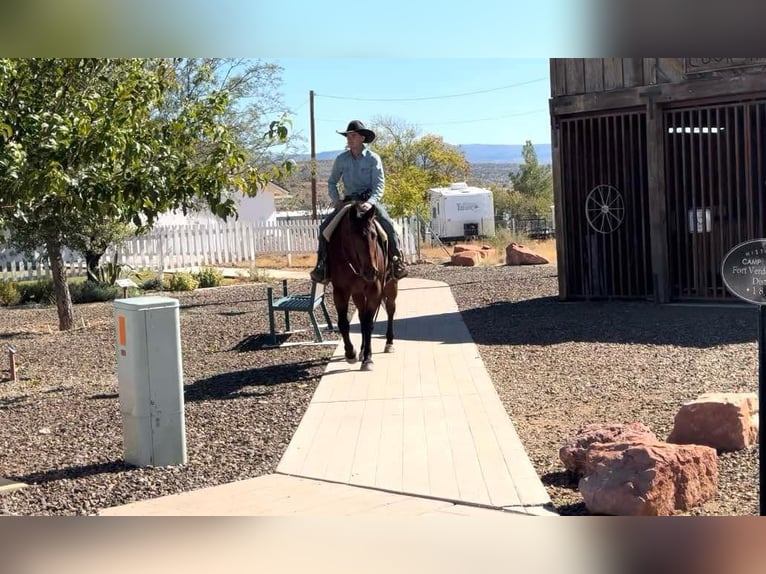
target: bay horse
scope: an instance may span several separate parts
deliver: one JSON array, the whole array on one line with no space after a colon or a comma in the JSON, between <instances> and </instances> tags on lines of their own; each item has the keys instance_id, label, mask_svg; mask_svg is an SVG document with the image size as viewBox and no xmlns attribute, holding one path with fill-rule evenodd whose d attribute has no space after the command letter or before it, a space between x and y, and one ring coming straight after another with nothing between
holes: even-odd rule
<instances>
[{"instance_id":1,"label":"bay horse","mask_svg":"<svg viewBox=\"0 0 766 574\"><path fill-rule=\"evenodd\" d=\"M373 367L371 340L375 319L379 308L384 302L388 318L384 353L393 352L393 321L399 282L389 273L387 252L379 241L380 235L375 219L375 207L360 213L360 203L352 203L343 215L333 232L328 243L328 267L333 288L333 299L338 317L338 326L344 342L345 359L350 365L358 361L355 349L350 340L348 311L349 299L353 300L359 315L362 339L360 351L361 370L368 371Z\"/></svg>"}]
</instances>

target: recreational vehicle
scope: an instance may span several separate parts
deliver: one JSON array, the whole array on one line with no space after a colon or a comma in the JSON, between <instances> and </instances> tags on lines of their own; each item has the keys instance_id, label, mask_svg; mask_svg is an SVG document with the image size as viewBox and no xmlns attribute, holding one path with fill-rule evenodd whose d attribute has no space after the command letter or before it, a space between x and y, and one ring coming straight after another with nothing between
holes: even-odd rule
<instances>
[{"instance_id":1,"label":"recreational vehicle","mask_svg":"<svg viewBox=\"0 0 766 574\"><path fill-rule=\"evenodd\" d=\"M451 183L449 187L433 188L429 189L432 221L431 225L433 233L443 241L451 241L482 237L490 237L495 235L494 209L493 196L491 191L487 189L469 186L464 182Z\"/></svg>"}]
</instances>

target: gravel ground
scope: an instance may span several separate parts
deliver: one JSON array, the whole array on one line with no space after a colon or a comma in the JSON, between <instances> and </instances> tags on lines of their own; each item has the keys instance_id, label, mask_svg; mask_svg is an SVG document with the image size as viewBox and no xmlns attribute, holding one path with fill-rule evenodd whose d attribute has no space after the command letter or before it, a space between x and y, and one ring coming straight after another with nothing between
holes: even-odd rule
<instances>
[{"instance_id":1,"label":"gravel ground","mask_svg":"<svg viewBox=\"0 0 766 574\"><path fill-rule=\"evenodd\" d=\"M585 423L643 421L661 440L669 436L675 415L682 403L706 392L757 392L757 341L758 313L754 306L657 305L646 302L559 302L556 267L552 265L526 267L454 268L434 265L417 272L419 276L448 283L505 407L558 513L565 515L588 514L575 485L558 458L558 449ZM719 493L718 498L688 512L694 515L758 515L758 450L758 446L744 451L719 455Z\"/></svg>"},{"instance_id":2,"label":"gravel ground","mask_svg":"<svg viewBox=\"0 0 766 574\"><path fill-rule=\"evenodd\" d=\"M17 348L20 381L0 381L0 476L27 483L29 488L0 494L0 514L31 515L94 514L101 508L268 474L275 469L310 400L334 347L303 347L263 348L269 323L265 311L266 284L256 283L171 295L180 299L188 465L171 468L134 468L122 462L122 436L117 387L111 303L76 306L77 331L58 333L55 308L0 308L0 340ZM662 439L670 432L678 406L706 391L757 391L757 312L751 307L656 305L640 302L558 302L556 266L455 268L423 264L411 267L411 275L447 282L451 288L502 400L559 514L588 514L574 484L558 459L558 449L583 423L643 421ZM719 456L719 498L693 510L691 514L722 515L758 514L758 448ZM290 292L307 292L308 282L290 279ZM311 332L292 334L289 341L311 340ZM294 326L308 327L307 317L298 315Z\"/></svg>"}]
</instances>

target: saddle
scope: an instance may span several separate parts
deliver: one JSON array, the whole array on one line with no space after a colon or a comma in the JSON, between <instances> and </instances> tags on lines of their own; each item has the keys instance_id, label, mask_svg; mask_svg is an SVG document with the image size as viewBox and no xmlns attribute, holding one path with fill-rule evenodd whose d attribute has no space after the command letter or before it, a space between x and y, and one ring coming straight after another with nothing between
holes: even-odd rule
<instances>
[{"instance_id":1,"label":"saddle","mask_svg":"<svg viewBox=\"0 0 766 574\"><path fill-rule=\"evenodd\" d=\"M349 209L357 207L354 203L348 203L341 208L332 219L323 232L325 239L329 242L333 233L342 219ZM384 252L387 252L388 237L385 231L377 219L374 222L378 232L379 241L384 248ZM371 209L375 209L374 205Z\"/></svg>"}]
</instances>

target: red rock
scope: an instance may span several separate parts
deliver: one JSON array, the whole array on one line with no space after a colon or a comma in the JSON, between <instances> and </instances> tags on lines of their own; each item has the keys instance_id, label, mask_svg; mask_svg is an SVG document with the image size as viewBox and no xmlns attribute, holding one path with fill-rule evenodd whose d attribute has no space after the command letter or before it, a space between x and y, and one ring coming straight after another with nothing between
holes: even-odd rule
<instances>
[{"instance_id":1,"label":"red rock","mask_svg":"<svg viewBox=\"0 0 766 574\"><path fill-rule=\"evenodd\" d=\"M472 251L466 251L451 255L451 264L457 266L475 266L481 257L478 252Z\"/></svg>"},{"instance_id":2,"label":"red rock","mask_svg":"<svg viewBox=\"0 0 766 574\"><path fill-rule=\"evenodd\" d=\"M511 243L506 248L506 265L519 265L542 264L546 264L550 262L547 259L535 253L530 249L523 245Z\"/></svg>"},{"instance_id":3,"label":"red rock","mask_svg":"<svg viewBox=\"0 0 766 574\"><path fill-rule=\"evenodd\" d=\"M587 425L579 429L573 438L569 439L559 451L559 457L566 469L579 475L583 475L587 450L593 443L603 443L641 441L651 442L658 440L656 436L650 429L640 422L627 423L629 424L613 423L596 423Z\"/></svg>"},{"instance_id":4,"label":"red rock","mask_svg":"<svg viewBox=\"0 0 766 574\"><path fill-rule=\"evenodd\" d=\"M744 449L756 443L758 438L759 410L759 402L756 393L707 393L682 405L675 417L673 430L668 438L668 442L680 444L697 444L710 446L720 451L735 451Z\"/></svg>"},{"instance_id":5,"label":"red rock","mask_svg":"<svg viewBox=\"0 0 766 574\"><path fill-rule=\"evenodd\" d=\"M715 497L717 490L717 457L715 449L700 445L679 445L661 442L631 442L627 443L594 444L587 450L585 475L579 482L578 487L588 509L592 514L666 516L687 510Z\"/></svg>"},{"instance_id":6,"label":"red rock","mask_svg":"<svg viewBox=\"0 0 766 574\"><path fill-rule=\"evenodd\" d=\"M453 254L472 252L478 253L483 258L493 257L497 254L496 250L490 246L486 245L481 245L481 246L470 244L456 244L453 249Z\"/></svg>"}]
</instances>

